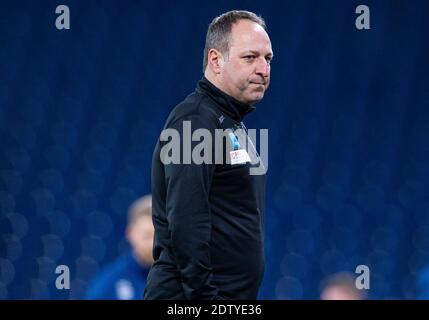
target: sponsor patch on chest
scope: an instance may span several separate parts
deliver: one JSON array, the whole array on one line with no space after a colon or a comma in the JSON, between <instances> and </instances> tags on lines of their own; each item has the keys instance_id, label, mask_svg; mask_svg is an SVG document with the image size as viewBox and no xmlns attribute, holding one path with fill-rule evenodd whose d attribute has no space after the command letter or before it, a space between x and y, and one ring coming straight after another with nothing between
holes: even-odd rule
<instances>
[{"instance_id":1,"label":"sponsor patch on chest","mask_svg":"<svg viewBox=\"0 0 429 320\"><path fill-rule=\"evenodd\" d=\"M231 163L231 165L247 163L245 162L251 162L249 155L246 150L242 149L238 150L236 150L230 151Z\"/></svg>"}]
</instances>

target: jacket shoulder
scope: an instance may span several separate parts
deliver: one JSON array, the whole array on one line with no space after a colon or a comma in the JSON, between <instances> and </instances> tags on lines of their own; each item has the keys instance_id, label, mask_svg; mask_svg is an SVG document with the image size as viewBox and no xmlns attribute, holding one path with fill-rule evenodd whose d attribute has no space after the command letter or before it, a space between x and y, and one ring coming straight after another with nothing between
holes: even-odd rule
<instances>
[{"instance_id":1,"label":"jacket shoulder","mask_svg":"<svg viewBox=\"0 0 429 320\"><path fill-rule=\"evenodd\" d=\"M209 127L219 127L219 121L220 113L216 109L209 97L197 92L194 92L188 96L181 102L173 108L168 117L166 122L165 127L166 128L170 127L178 122L187 120L196 121L202 125L206 125Z\"/></svg>"}]
</instances>

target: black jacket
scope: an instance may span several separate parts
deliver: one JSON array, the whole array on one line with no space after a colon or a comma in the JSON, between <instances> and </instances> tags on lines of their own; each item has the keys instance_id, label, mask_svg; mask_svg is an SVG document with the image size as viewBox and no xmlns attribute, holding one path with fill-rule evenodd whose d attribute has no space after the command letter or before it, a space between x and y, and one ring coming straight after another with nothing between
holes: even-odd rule
<instances>
[{"instance_id":1,"label":"black jacket","mask_svg":"<svg viewBox=\"0 0 429 320\"><path fill-rule=\"evenodd\" d=\"M149 273L144 299L256 299L264 271L263 232L265 185L265 175L249 175L249 168L257 165L249 162L231 165L225 162L234 146L232 142L223 144L224 155L222 163L213 163L216 159L212 157L212 163L194 164L162 164L160 152L167 142L160 139L154 149L152 168L153 218L155 228L154 251L155 262ZM182 139L186 134L183 129L184 121L190 120L192 131L202 128L208 129L214 135L216 129L230 129L235 130L245 128L242 122L243 117L255 108L240 102L221 91L204 77L198 84L196 91L173 109L166 122L164 129L171 128L176 129ZM259 159L256 149L250 143L249 153ZM199 142L193 141L192 150Z\"/></svg>"}]
</instances>

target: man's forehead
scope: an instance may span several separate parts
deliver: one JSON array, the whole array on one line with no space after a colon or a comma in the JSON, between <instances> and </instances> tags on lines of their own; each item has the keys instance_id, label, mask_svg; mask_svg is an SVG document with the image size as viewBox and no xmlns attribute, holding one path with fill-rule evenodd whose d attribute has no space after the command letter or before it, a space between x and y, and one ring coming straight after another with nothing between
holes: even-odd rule
<instances>
[{"instance_id":1,"label":"man's forehead","mask_svg":"<svg viewBox=\"0 0 429 320\"><path fill-rule=\"evenodd\" d=\"M267 33L263 27L256 23L252 21L248 20L241 20L234 24L231 31L230 48L234 47L238 50L269 51L271 52L271 42L269 37Z\"/></svg>"}]
</instances>

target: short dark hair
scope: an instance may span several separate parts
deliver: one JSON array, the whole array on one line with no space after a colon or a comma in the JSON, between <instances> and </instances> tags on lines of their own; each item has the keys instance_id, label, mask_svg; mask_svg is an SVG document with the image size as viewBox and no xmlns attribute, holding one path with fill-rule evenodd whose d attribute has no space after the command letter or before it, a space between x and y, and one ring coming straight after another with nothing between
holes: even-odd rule
<instances>
[{"instance_id":1,"label":"short dark hair","mask_svg":"<svg viewBox=\"0 0 429 320\"><path fill-rule=\"evenodd\" d=\"M208 28L206 38L204 51L203 68L203 73L204 73L208 63L208 53L210 49L214 48L218 50L223 54L229 53L229 43L232 26L235 22L236 23L241 20L249 20L254 22L266 29L266 25L264 19L254 13L248 11L242 10L234 10L225 13L213 19Z\"/></svg>"}]
</instances>

